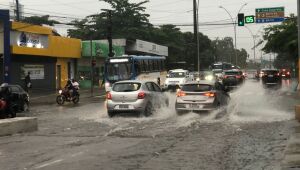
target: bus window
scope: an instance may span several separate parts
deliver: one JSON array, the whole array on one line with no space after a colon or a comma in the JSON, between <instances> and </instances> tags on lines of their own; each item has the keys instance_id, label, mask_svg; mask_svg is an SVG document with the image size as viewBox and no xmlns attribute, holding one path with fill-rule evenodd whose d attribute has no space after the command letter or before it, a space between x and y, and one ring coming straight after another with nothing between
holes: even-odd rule
<instances>
[{"instance_id":1,"label":"bus window","mask_svg":"<svg viewBox=\"0 0 300 170\"><path fill-rule=\"evenodd\" d=\"M145 72L148 72L149 70L149 64L147 60L143 60L145 69Z\"/></svg>"},{"instance_id":2,"label":"bus window","mask_svg":"<svg viewBox=\"0 0 300 170\"><path fill-rule=\"evenodd\" d=\"M148 60L149 64L149 72L152 72L153 70L153 61L152 60Z\"/></svg>"}]
</instances>

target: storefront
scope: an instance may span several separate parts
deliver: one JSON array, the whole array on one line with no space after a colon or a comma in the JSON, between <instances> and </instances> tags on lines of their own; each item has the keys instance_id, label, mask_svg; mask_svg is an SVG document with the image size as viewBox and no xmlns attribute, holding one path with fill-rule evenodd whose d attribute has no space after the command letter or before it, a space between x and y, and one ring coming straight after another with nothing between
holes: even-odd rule
<instances>
[{"instance_id":1,"label":"storefront","mask_svg":"<svg viewBox=\"0 0 300 170\"><path fill-rule=\"evenodd\" d=\"M103 78L104 66L105 59L108 57L109 49L108 44L102 42L97 40L93 40L91 44L91 41L82 41L82 58L77 61L77 70L78 74L77 74L80 81L80 84L81 88L89 88L91 87L91 83L92 75L93 75L93 84L95 86L100 86ZM120 56L124 55L125 52L124 47L113 45L113 51L115 55L116 56ZM93 70L93 74L90 73L92 73L92 69ZM91 45L92 43L92 47L91 49Z\"/></svg>"},{"instance_id":2,"label":"storefront","mask_svg":"<svg viewBox=\"0 0 300 170\"><path fill-rule=\"evenodd\" d=\"M29 71L32 81L33 89L44 90L52 90L60 88L65 85L68 79L75 77L76 69L76 59L81 58L81 42L79 39L75 39L58 36L51 28L17 22L12 22L10 34L11 56L11 79L11 83L15 84L24 85L24 78Z\"/></svg>"}]
</instances>

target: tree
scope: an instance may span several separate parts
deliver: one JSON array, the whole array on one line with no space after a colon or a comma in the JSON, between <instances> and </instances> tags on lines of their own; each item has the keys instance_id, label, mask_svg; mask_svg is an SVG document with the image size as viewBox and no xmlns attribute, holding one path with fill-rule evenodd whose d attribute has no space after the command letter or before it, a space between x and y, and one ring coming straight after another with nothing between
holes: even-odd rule
<instances>
[{"instance_id":1,"label":"tree","mask_svg":"<svg viewBox=\"0 0 300 170\"><path fill-rule=\"evenodd\" d=\"M279 25L270 26L265 29L265 32L263 36L263 41L260 42L260 44L264 41L266 42L265 47L264 45L263 51L267 53L277 53L277 57L275 60L276 66L280 68L280 67L284 67L287 65L293 65L290 63L297 62L298 58L298 39L297 34L298 36L297 25L297 19L298 18L293 15L291 15L289 19L285 20L284 22Z\"/></svg>"},{"instance_id":2,"label":"tree","mask_svg":"<svg viewBox=\"0 0 300 170\"><path fill-rule=\"evenodd\" d=\"M24 22L36 25L43 25L43 24L47 25L54 26L54 24L58 24L61 23L55 20L50 20L49 17L51 16L47 15L43 15L45 16L36 16L26 17L21 21Z\"/></svg>"}]
</instances>

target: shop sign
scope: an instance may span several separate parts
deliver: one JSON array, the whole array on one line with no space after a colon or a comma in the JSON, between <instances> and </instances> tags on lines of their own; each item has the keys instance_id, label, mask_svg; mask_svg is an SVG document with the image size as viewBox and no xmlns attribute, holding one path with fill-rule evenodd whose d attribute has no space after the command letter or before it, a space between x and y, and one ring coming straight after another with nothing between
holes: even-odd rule
<instances>
[{"instance_id":1,"label":"shop sign","mask_svg":"<svg viewBox=\"0 0 300 170\"><path fill-rule=\"evenodd\" d=\"M44 65L29 65L25 64L25 65L21 67L21 78L24 79L26 75L27 75L29 71L30 73L30 78L33 80L39 79L43 79L45 78L44 69Z\"/></svg>"},{"instance_id":2,"label":"shop sign","mask_svg":"<svg viewBox=\"0 0 300 170\"><path fill-rule=\"evenodd\" d=\"M31 33L25 32L12 31L11 34L11 45L16 45L24 47L35 48L47 48L48 46L48 37L47 35L43 35Z\"/></svg>"}]
</instances>

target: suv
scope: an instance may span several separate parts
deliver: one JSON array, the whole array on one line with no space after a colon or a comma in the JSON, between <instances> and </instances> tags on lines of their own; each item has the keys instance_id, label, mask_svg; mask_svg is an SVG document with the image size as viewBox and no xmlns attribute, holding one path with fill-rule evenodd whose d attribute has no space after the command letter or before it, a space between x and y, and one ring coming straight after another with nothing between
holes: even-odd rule
<instances>
[{"instance_id":1,"label":"suv","mask_svg":"<svg viewBox=\"0 0 300 170\"><path fill-rule=\"evenodd\" d=\"M268 87L272 86L281 87L282 83L282 81L280 80L282 80L279 70L273 69L265 69L261 71L263 72L262 76L262 82L264 86L264 87Z\"/></svg>"},{"instance_id":2,"label":"suv","mask_svg":"<svg viewBox=\"0 0 300 170\"><path fill-rule=\"evenodd\" d=\"M234 87L239 85L243 83L244 83L245 79L245 78L242 71L238 70L228 70L223 73L223 85L227 87Z\"/></svg>"},{"instance_id":3,"label":"suv","mask_svg":"<svg viewBox=\"0 0 300 170\"><path fill-rule=\"evenodd\" d=\"M178 69L176 70L172 70L169 75L166 79L164 85L164 90L170 90L168 89L175 90L179 88L184 84L187 82L192 80L191 76L189 75L189 71L187 70Z\"/></svg>"}]
</instances>

